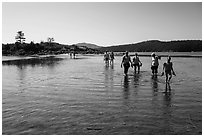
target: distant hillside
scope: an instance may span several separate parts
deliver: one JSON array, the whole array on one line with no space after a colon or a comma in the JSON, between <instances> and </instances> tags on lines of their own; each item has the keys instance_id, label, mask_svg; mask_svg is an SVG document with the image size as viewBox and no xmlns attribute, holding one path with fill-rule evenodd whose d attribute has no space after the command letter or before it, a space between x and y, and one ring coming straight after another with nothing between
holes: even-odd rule
<instances>
[{"instance_id":1,"label":"distant hillside","mask_svg":"<svg viewBox=\"0 0 204 137\"><path fill-rule=\"evenodd\" d=\"M85 47L93 49L97 49L102 47L99 46L94 44L86 43L79 43L74 45L77 45L75 46L81 47Z\"/></svg>"},{"instance_id":2,"label":"distant hillside","mask_svg":"<svg viewBox=\"0 0 204 137\"><path fill-rule=\"evenodd\" d=\"M198 51L202 51L202 41L200 40L189 40L171 41L167 41L167 42L155 40L150 40L152 41L146 41L138 43L131 44L121 45L106 47L99 48L99 50L103 52L107 50L107 51L122 52L126 51L137 52L170 52L168 51L175 52L190 52L194 51L194 52Z\"/></svg>"}]
</instances>

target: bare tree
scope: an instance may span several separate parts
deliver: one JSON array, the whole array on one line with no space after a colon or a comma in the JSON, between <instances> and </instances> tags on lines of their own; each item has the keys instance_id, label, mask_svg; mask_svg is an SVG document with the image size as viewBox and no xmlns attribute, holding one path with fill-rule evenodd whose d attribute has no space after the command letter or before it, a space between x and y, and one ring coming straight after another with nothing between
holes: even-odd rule
<instances>
[{"instance_id":1,"label":"bare tree","mask_svg":"<svg viewBox=\"0 0 204 137\"><path fill-rule=\"evenodd\" d=\"M48 36L47 41L50 43L54 42L54 38L49 37Z\"/></svg>"}]
</instances>

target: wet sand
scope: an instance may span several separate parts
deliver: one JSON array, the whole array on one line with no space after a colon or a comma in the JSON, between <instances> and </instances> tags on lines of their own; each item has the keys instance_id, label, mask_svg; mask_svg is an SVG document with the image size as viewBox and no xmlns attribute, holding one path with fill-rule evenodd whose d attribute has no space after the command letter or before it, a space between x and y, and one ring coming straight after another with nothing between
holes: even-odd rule
<instances>
[{"instance_id":1,"label":"wet sand","mask_svg":"<svg viewBox=\"0 0 204 137\"><path fill-rule=\"evenodd\" d=\"M2 130L3 134L45 134L49 135L53 134L76 135L132 135L198 135L202 134L202 58L172 58L177 76L171 80L170 87L165 85L165 77L152 77L150 69L150 57L142 57L140 58L143 63L140 74L134 74L131 68L127 77L123 77L123 71L120 67L121 57L117 57L113 66L106 66L103 62L102 56L84 56L78 55L76 59L69 59L69 55L60 55L57 60L17 63L5 63L2 67L3 72L2 77ZM160 64L166 61L166 57L161 59ZM161 73L161 65L159 70Z\"/></svg>"}]
</instances>

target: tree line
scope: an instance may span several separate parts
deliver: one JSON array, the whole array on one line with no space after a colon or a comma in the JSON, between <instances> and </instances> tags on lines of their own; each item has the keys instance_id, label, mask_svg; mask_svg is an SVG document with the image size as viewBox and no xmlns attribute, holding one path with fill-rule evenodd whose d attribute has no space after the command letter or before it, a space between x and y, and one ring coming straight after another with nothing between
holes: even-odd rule
<instances>
[{"instance_id":1,"label":"tree line","mask_svg":"<svg viewBox=\"0 0 204 137\"><path fill-rule=\"evenodd\" d=\"M37 43L32 42L30 43L16 43L6 44L2 44L2 55L7 56L11 55L20 56L38 55L56 54L63 54L73 52L83 54L97 54L101 53L99 50L95 49L88 48L84 46L79 47L75 45L64 45L54 42L50 44L49 42L45 42Z\"/></svg>"},{"instance_id":2,"label":"tree line","mask_svg":"<svg viewBox=\"0 0 204 137\"><path fill-rule=\"evenodd\" d=\"M25 43L25 39L26 39L23 32L22 31L18 31L16 36L15 37L16 42L14 43L12 43L2 44L2 55L12 55L21 56L38 55L57 54L61 54L66 53L73 52L85 54L92 53L100 53L100 51L96 49L92 49L85 46L69 45L65 45L54 42L54 38L50 37L47 38L47 42L40 41L42 42L38 43L34 43L34 41L32 41L29 43Z\"/></svg>"},{"instance_id":3,"label":"tree line","mask_svg":"<svg viewBox=\"0 0 204 137\"><path fill-rule=\"evenodd\" d=\"M54 38L50 37L47 38L47 42L34 43L34 40L29 43L25 43L25 39L26 39L24 34L22 31L18 31L16 36L15 37L16 42L15 43L7 44L2 44L2 54L5 55L16 55L25 56L38 54L36 55L56 54L69 53L75 51L73 52L85 54L90 53L97 53L95 54L106 52L104 51L122 52L126 51L137 52L195 52L202 51L202 41L200 40L188 40L168 41L160 41L156 40L146 41L138 43L129 44L112 46L108 47L104 47L95 49L89 48L85 46L69 45L65 45L54 42Z\"/></svg>"},{"instance_id":4,"label":"tree line","mask_svg":"<svg viewBox=\"0 0 204 137\"><path fill-rule=\"evenodd\" d=\"M98 50L105 51L123 52L125 51L138 52L195 52L202 51L202 41L200 40L188 40L170 41L163 41L153 40L149 41L146 41L138 43L129 44L106 47L103 47Z\"/></svg>"}]
</instances>

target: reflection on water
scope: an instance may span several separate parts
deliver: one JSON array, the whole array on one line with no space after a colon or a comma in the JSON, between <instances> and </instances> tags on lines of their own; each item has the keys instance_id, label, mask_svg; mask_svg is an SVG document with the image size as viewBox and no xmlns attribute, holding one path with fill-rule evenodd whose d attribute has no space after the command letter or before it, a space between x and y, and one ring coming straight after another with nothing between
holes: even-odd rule
<instances>
[{"instance_id":1,"label":"reflection on water","mask_svg":"<svg viewBox=\"0 0 204 137\"><path fill-rule=\"evenodd\" d=\"M129 90L129 83L128 76L124 76L124 92L128 92Z\"/></svg>"},{"instance_id":2,"label":"reflection on water","mask_svg":"<svg viewBox=\"0 0 204 137\"><path fill-rule=\"evenodd\" d=\"M114 63L110 65L111 69L114 69Z\"/></svg>"},{"instance_id":3,"label":"reflection on water","mask_svg":"<svg viewBox=\"0 0 204 137\"><path fill-rule=\"evenodd\" d=\"M152 76L152 86L153 94L156 95L158 94L158 77L156 76Z\"/></svg>"},{"instance_id":4,"label":"reflection on water","mask_svg":"<svg viewBox=\"0 0 204 137\"><path fill-rule=\"evenodd\" d=\"M105 89L108 91L111 91L113 89L114 83L113 76L114 78L114 66L113 68L111 64L110 66L106 64L105 63L104 70L104 74L105 78L104 81L105 85Z\"/></svg>"},{"instance_id":5,"label":"reflection on water","mask_svg":"<svg viewBox=\"0 0 204 137\"><path fill-rule=\"evenodd\" d=\"M137 95L137 94L139 91L140 83L140 79L142 75L143 74L135 74L131 75L123 76L123 86L122 84L123 88L122 86L123 90L123 97L125 100L129 100L127 99L132 98L132 92L136 97Z\"/></svg>"},{"instance_id":6,"label":"reflection on water","mask_svg":"<svg viewBox=\"0 0 204 137\"><path fill-rule=\"evenodd\" d=\"M164 102L167 107L171 107L171 101L172 97L171 92L165 92L164 95Z\"/></svg>"},{"instance_id":7,"label":"reflection on water","mask_svg":"<svg viewBox=\"0 0 204 137\"><path fill-rule=\"evenodd\" d=\"M23 92L25 87L24 86L26 83L25 79L26 75L26 66L20 65L18 65L17 68L18 68L19 80L19 87L21 92Z\"/></svg>"},{"instance_id":8,"label":"reflection on water","mask_svg":"<svg viewBox=\"0 0 204 137\"><path fill-rule=\"evenodd\" d=\"M124 76L123 88L124 98L124 99L128 99L129 93L130 95L129 90L129 83L128 76Z\"/></svg>"},{"instance_id":9,"label":"reflection on water","mask_svg":"<svg viewBox=\"0 0 204 137\"><path fill-rule=\"evenodd\" d=\"M137 90L138 85L139 87L139 82L141 75L142 74L134 74L134 85Z\"/></svg>"},{"instance_id":10,"label":"reflection on water","mask_svg":"<svg viewBox=\"0 0 204 137\"><path fill-rule=\"evenodd\" d=\"M165 92L162 94L164 94L163 97L163 109L164 125L164 132L168 132L171 131L171 132L173 131L172 120L172 109L173 111L172 102L172 97L171 92L166 91L168 90L167 87L170 89L170 84L166 84L165 88Z\"/></svg>"},{"instance_id":11,"label":"reflection on water","mask_svg":"<svg viewBox=\"0 0 204 137\"><path fill-rule=\"evenodd\" d=\"M2 61L2 65L14 65L19 67L26 66L33 66L31 67L40 66L45 66L54 67L54 64L55 66L58 62L59 61L64 60L61 58L57 58L54 56L48 56L50 57L34 58L25 59L13 60L8 60Z\"/></svg>"},{"instance_id":12,"label":"reflection on water","mask_svg":"<svg viewBox=\"0 0 204 137\"><path fill-rule=\"evenodd\" d=\"M165 92L171 92L171 88L170 83L166 83L165 86L166 84L165 88Z\"/></svg>"},{"instance_id":13,"label":"reflection on water","mask_svg":"<svg viewBox=\"0 0 204 137\"><path fill-rule=\"evenodd\" d=\"M97 56L93 57L85 56L78 56L77 59L71 59L67 56L63 58L50 58L15 61L3 61L2 72L2 127L3 134L73 134L77 135L88 134L141 134L202 134L202 110L201 85L202 78L200 77L201 69L200 71L201 61L199 60L198 64L193 65L199 71L193 72L193 74L186 73L190 71L188 65L192 66L194 60L181 63L186 60L178 59L178 62L184 67L181 69L175 65L175 71L177 71L177 77L173 78L171 85L165 85L165 77L151 77L149 65L151 59L147 58L142 58L143 64L141 74L134 74L134 71L130 68L128 76L123 76L123 69L120 68L121 57L116 57L114 65L106 66L102 61L103 56ZM191 122L189 125L189 114ZM183 72L183 68L188 69Z\"/></svg>"}]
</instances>

